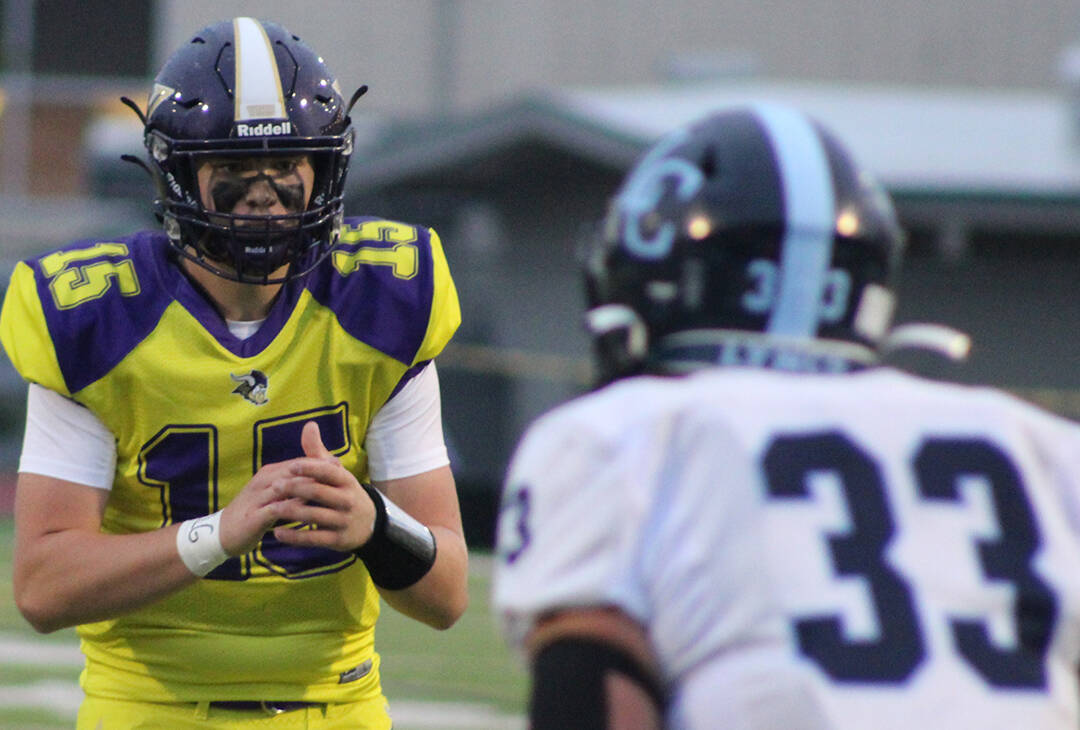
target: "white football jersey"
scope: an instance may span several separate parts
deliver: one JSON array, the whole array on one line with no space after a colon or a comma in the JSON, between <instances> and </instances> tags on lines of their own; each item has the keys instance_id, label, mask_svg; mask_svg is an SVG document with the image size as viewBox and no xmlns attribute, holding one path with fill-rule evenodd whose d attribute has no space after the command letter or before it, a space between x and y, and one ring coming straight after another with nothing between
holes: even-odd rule
<instances>
[{"instance_id":1,"label":"white football jersey","mask_svg":"<svg viewBox=\"0 0 1080 730\"><path fill-rule=\"evenodd\" d=\"M1080 427L995 390L930 382L883 367L842 375L805 375L750 369L717 368L680 378L641 377L625 380L558 408L532 425L511 462L500 515L494 601L511 643L519 645L539 615L552 609L615 605L646 627L673 700L668 721L673 728L874 728L878 730L1064 728L1080 727L1077 668L1080 663Z\"/></svg>"}]
</instances>

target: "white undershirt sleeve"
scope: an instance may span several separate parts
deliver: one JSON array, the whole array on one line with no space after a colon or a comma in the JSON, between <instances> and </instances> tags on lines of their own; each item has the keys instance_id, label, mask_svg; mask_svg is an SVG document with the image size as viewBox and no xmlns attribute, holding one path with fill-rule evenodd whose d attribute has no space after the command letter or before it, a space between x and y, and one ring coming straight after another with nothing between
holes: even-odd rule
<instances>
[{"instance_id":1,"label":"white undershirt sleeve","mask_svg":"<svg viewBox=\"0 0 1080 730\"><path fill-rule=\"evenodd\" d=\"M439 383L434 362L430 362L382 406L372 419L365 440L371 480L378 481L407 477L450 464L442 428Z\"/></svg>"},{"instance_id":2,"label":"white undershirt sleeve","mask_svg":"<svg viewBox=\"0 0 1080 730\"><path fill-rule=\"evenodd\" d=\"M28 394L26 428L18 471L44 475L103 489L111 489L116 466L116 446L113 434L89 409L43 386L30 384ZM370 477L376 481L407 477L450 464L443 435L438 377L434 363L429 363L396 393L374 416L368 430L365 443L368 454Z\"/></svg>"},{"instance_id":3,"label":"white undershirt sleeve","mask_svg":"<svg viewBox=\"0 0 1080 730\"><path fill-rule=\"evenodd\" d=\"M116 444L112 433L90 410L50 389L31 383L28 390L26 427L18 471L43 475L107 490L112 488L116 462Z\"/></svg>"}]
</instances>

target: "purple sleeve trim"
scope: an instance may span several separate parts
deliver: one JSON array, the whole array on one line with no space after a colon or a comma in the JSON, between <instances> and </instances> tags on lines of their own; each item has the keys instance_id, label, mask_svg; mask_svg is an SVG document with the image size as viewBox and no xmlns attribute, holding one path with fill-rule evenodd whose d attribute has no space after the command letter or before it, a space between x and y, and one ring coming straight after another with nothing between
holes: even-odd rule
<instances>
[{"instance_id":1,"label":"purple sleeve trim","mask_svg":"<svg viewBox=\"0 0 1080 730\"><path fill-rule=\"evenodd\" d=\"M418 363L411 367L404 373L395 386L387 400L391 399L412 379L422 371L432 361L428 360Z\"/></svg>"}]
</instances>

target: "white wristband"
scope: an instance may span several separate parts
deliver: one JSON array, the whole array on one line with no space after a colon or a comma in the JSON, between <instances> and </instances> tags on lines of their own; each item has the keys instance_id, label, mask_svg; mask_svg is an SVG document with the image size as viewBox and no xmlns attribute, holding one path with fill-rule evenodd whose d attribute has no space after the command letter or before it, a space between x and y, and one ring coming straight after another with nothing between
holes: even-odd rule
<instances>
[{"instance_id":1,"label":"white wristband","mask_svg":"<svg viewBox=\"0 0 1080 730\"><path fill-rule=\"evenodd\" d=\"M220 522L222 510L209 515L181 522L176 541L179 556L191 572L200 577L204 576L229 558L223 547L220 538Z\"/></svg>"}]
</instances>

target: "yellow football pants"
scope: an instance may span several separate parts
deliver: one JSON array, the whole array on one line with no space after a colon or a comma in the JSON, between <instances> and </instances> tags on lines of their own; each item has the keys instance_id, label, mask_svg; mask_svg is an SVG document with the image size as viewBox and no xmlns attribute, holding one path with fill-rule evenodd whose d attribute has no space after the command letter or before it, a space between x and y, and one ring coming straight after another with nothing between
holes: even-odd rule
<instances>
[{"instance_id":1,"label":"yellow football pants","mask_svg":"<svg viewBox=\"0 0 1080 730\"><path fill-rule=\"evenodd\" d=\"M76 730L342 730L390 730L391 726L385 699L380 697L372 701L323 705L271 715L262 710L243 710L221 709L208 702L167 704L161 703L146 703L87 697L80 706Z\"/></svg>"}]
</instances>

